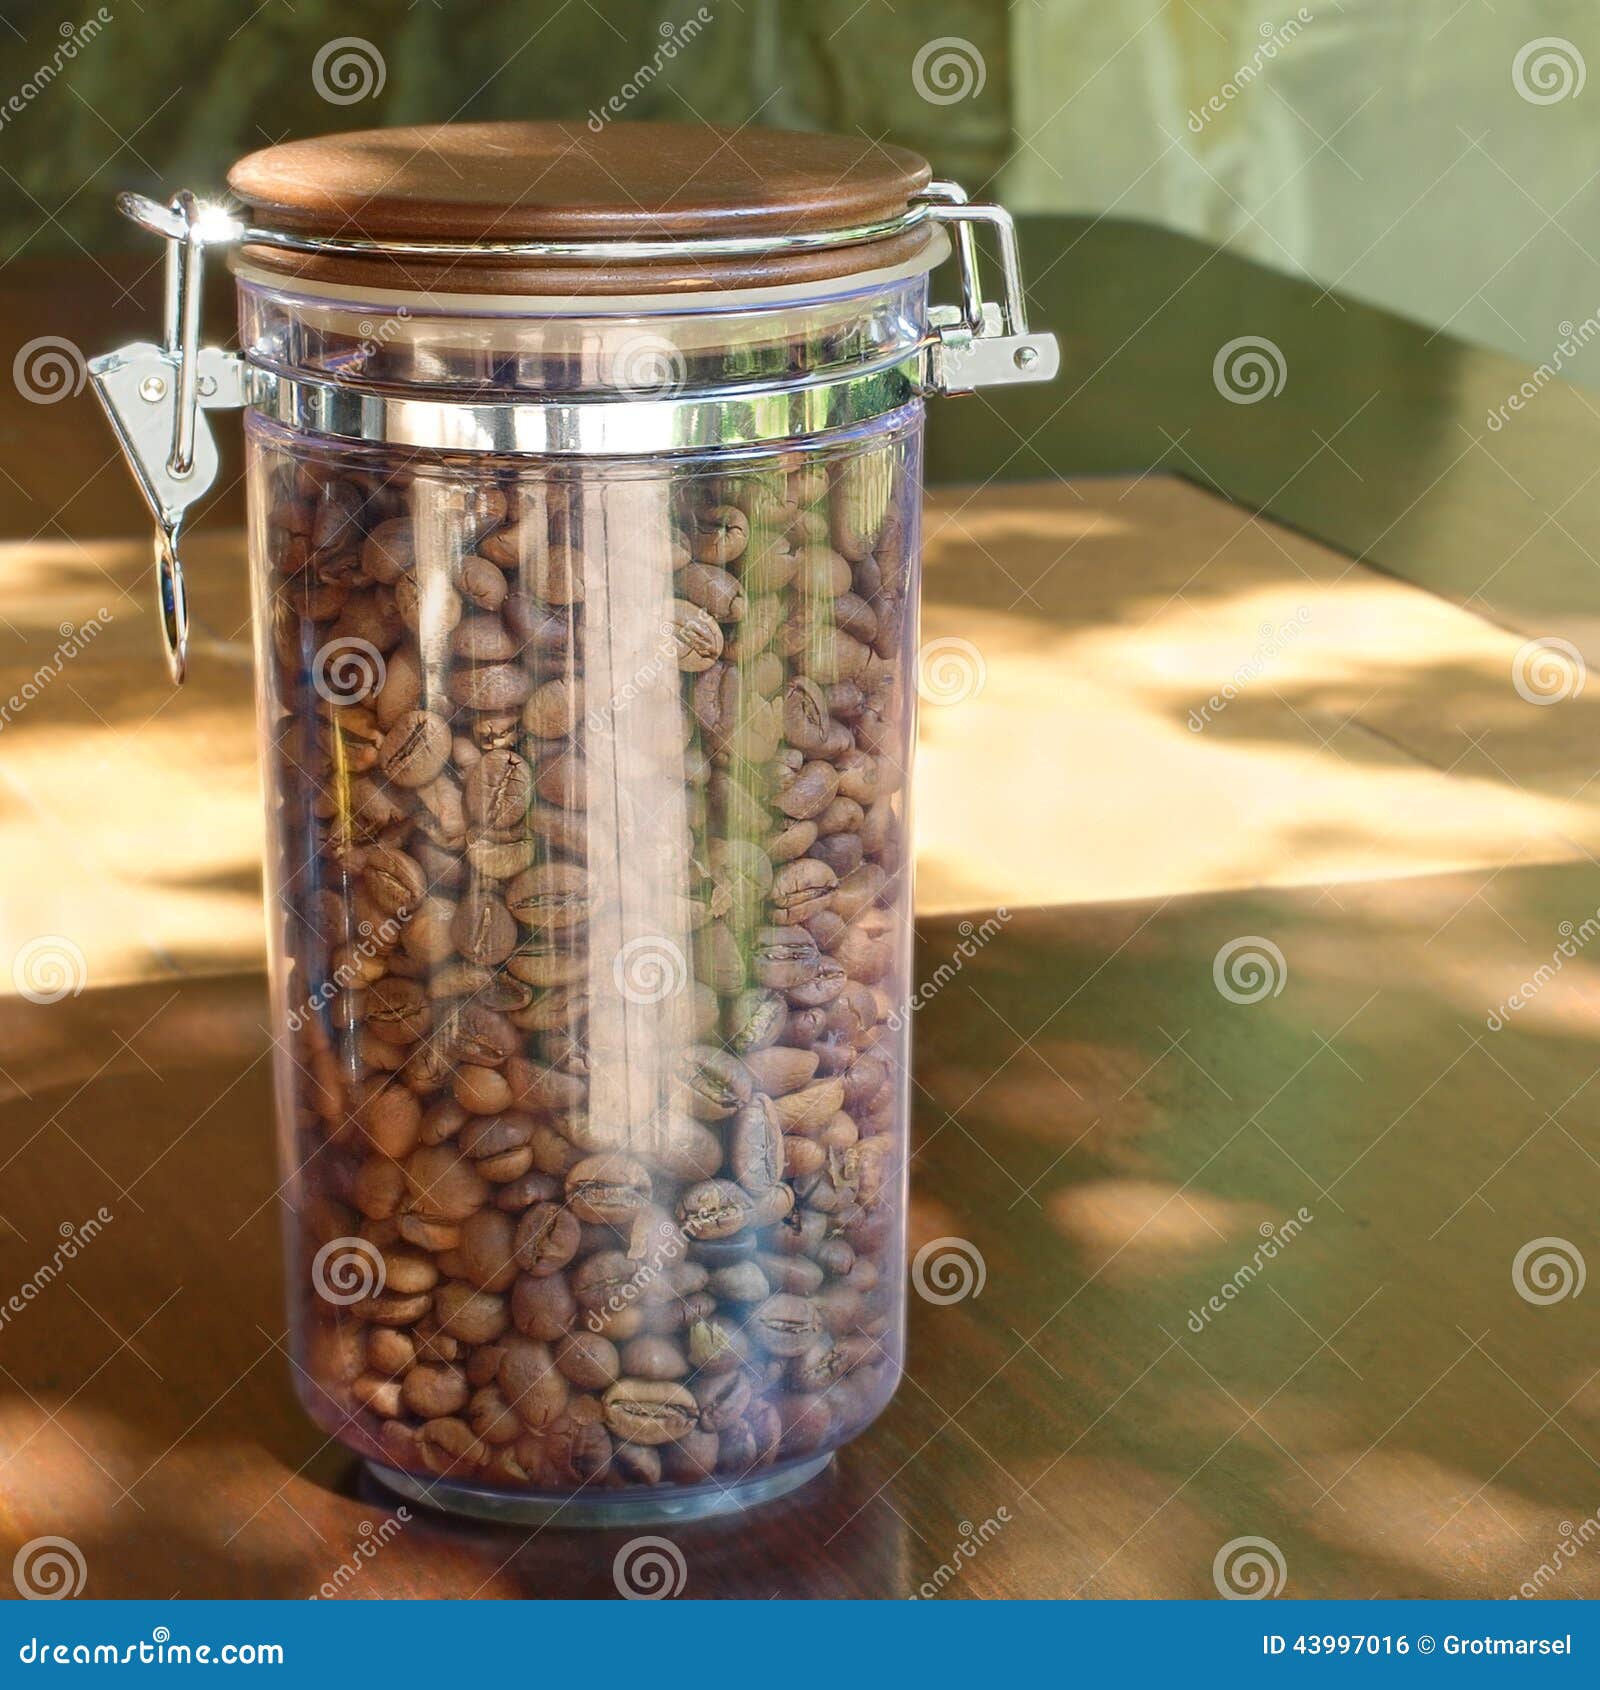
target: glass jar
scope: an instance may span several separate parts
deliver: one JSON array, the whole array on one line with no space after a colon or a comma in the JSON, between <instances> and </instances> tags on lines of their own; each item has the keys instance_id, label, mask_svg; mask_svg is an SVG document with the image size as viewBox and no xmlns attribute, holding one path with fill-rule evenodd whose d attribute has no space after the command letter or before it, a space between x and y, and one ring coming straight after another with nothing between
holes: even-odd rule
<instances>
[{"instance_id":1,"label":"glass jar","mask_svg":"<svg viewBox=\"0 0 1600 1690\"><path fill-rule=\"evenodd\" d=\"M903 1353L911 940L910 784L915 707L920 437L925 393L1053 374L1054 342L1026 331L1005 215L930 182L921 160L829 138L666 130L667 178L639 166L638 126L601 140L552 125L495 125L428 131L458 185L394 169L404 131L290 144L243 161L231 179L256 221L180 197L127 208L170 241L167 338L95 361L93 377L157 517L163 627L180 674L186 634L177 533L215 458L201 411L244 403L268 846L268 922L296 1385L312 1418L407 1498L500 1518L616 1523L713 1513L784 1493L816 1474L890 1400ZM199 260L218 241L236 241L242 355L197 345ZM980 220L999 229L1006 299L984 304L971 231ZM929 308L928 271L946 255L945 224L959 232L963 306ZM601 180L633 180L623 212Z\"/></svg>"}]
</instances>

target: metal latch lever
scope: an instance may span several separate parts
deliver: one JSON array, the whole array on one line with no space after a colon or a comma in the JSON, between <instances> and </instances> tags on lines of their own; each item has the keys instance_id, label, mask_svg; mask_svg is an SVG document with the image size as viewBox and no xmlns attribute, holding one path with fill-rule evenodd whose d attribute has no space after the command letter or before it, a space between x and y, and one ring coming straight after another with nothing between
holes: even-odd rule
<instances>
[{"instance_id":1,"label":"metal latch lever","mask_svg":"<svg viewBox=\"0 0 1600 1690\"><path fill-rule=\"evenodd\" d=\"M241 359L223 349L200 346L200 316L204 250L208 240L235 239L237 226L202 207L193 195L183 191L165 207L138 195L119 196L119 210L167 240L163 344L133 343L88 362L88 372L154 520L158 602L163 641L173 682L182 683L187 665L188 619L186 588L177 546L185 512L214 482L218 465L217 449L201 412L241 406Z\"/></svg>"}]
</instances>

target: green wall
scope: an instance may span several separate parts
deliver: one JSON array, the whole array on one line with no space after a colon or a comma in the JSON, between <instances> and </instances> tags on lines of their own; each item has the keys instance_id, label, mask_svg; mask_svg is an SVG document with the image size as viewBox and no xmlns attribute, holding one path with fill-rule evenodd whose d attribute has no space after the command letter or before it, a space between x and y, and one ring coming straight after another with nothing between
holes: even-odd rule
<instances>
[{"instance_id":1,"label":"green wall","mask_svg":"<svg viewBox=\"0 0 1600 1690\"><path fill-rule=\"evenodd\" d=\"M218 187L232 157L273 140L332 129L464 117L584 116L619 98L625 118L669 116L854 131L923 149L939 171L1024 209L1096 212L1156 220L1599 385L1600 265L1600 85L1586 87L1590 61L1600 75L1600 4L1585 0L1023 0L672 0L232 0L107 0L103 7L10 0L0 18L0 238L6 255L90 254L138 240L110 212L115 188ZM319 52L346 36L371 44L372 56L344 83L314 74ZM1328 333L1338 334L1338 303L1328 301Z\"/></svg>"}]
</instances>

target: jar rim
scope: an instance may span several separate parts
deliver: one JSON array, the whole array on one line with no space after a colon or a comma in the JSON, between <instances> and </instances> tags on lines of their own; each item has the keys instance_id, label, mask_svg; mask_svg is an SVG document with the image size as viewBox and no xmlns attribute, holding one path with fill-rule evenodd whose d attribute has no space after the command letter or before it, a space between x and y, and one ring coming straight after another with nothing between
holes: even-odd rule
<instances>
[{"instance_id":1,"label":"jar rim","mask_svg":"<svg viewBox=\"0 0 1600 1690\"><path fill-rule=\"evenodd\" d=\"M565 291L544 294L520 290L502 293L411 285L411 278L381 285L287 273L276 264L261 261L261 247L253 242L229 255L229 266L240 285L263 288L311 307L378 307L403 301L411 312L493 316L624 316L773 309L871 294L937 269L950 254L950 239L944 228L933 225L917 254L875 268L852 271L848 275L751 286L723 286L694 290L577 293Z\"/></svg>"}]
</instances>

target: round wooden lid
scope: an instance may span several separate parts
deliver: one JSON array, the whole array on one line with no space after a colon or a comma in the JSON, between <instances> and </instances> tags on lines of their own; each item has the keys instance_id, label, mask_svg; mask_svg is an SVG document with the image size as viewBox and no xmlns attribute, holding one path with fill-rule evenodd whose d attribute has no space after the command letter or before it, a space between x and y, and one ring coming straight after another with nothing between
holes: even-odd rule
<instances>
[{"instance_id":1,"label":"round wooden lid","mask_svg":"<svg viewBox=\"0 0 1600 1690\"><path fill-rule=\"evenodd\" d=\"M849 229L895 219L930 179L930 167L918 154L858 137L670 123L610 123L595 131L581 122L503 122L358 131L285 143L247 155L230 171L229 184L258 227L309 236L448 242L538 240L679 240ZM257 244L244 250L251 265L301 279L426 291L563 294L674 291L767 285L845 276L908 261L932 238L925 224L875 241L809 251L709 259L689 253L639 261L464 256L424 260L293 252Z\"/></svg>"}]
</instances>

